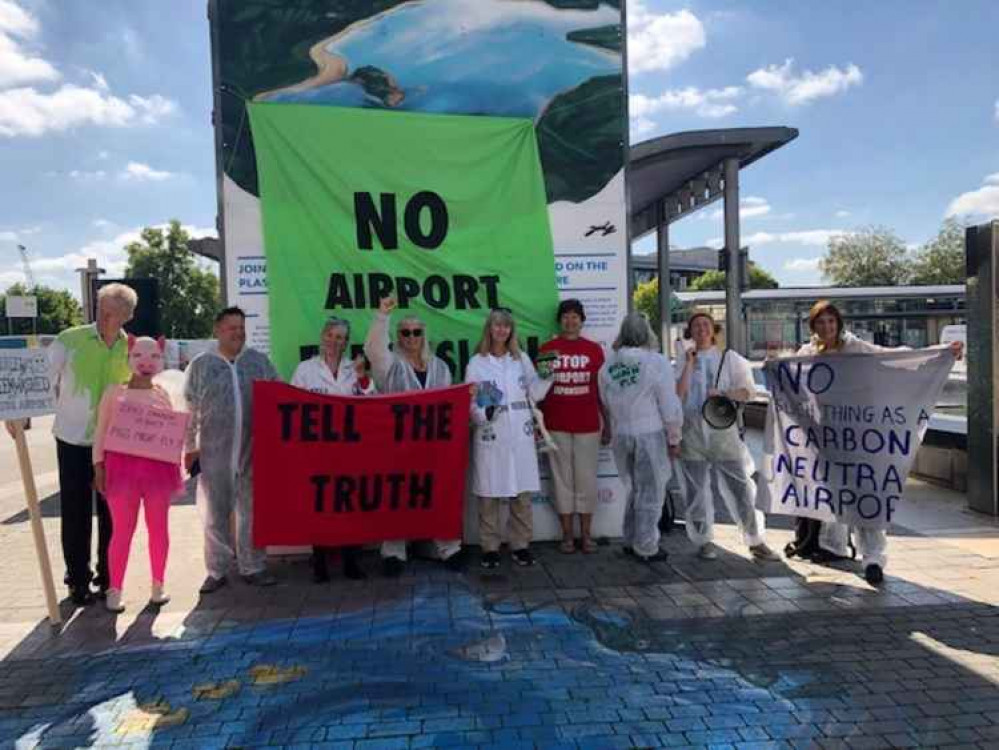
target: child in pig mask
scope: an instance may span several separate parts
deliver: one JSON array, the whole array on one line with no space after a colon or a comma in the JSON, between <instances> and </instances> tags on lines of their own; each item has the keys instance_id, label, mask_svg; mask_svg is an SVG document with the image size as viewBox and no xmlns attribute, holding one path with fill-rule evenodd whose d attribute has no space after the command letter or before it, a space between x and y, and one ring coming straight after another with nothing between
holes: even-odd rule
<instances>
[{"instance_id":1,"label":"child in pig mask","mask_svg":"<svg viewBox=\"0 0 999 750\"><path fill-rule=\"evenodd\" d=\"M179 464L104 450L104 444L114 419L116 403L120 401L165 409L173 409L169 392L152 381L163 369L165 340L130 336L128 342L128 361L132 373L130 381L124 385L113 385L106 390L100 404L94 442L95 486L106 495L112 518L112 536L109 547L110 584L105 605L112 612L123 612L122 589L132 540L141 503L146 523L152 579L150 604L161 605L170 600L164 589L164 578L169 546L168 515L172 496L183 486Z\"/></svg>"}]
</instances>

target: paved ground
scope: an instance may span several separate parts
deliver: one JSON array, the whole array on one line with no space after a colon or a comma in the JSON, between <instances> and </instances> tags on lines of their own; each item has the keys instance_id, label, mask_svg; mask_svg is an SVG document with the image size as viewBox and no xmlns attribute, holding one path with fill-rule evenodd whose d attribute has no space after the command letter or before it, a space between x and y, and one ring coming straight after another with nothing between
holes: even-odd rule
<instances>
[{"instance_id":1,"label":"paved ground","mask_svg":"<svg viewBox=\"0 0 999 750\"><path fill-rule=\"evenodd\" d=\"M318 747L366 750L401 748L634 748L661 747L778 748L960 747L999 748L999 531L984 519L961 510L960 498L922 485L909 487L913 499L892 541L888 583L878 592L866 585L851 564L830 569L798 562L758 565L749 561L730 527L720 528L725 553L716 563L696 560L680 529L663 540L672 557L667 565L641 566L610 543L593 556L561 556L552 545L538 545L541 564L533 570L455 573L429 562L414 561L401 579L312 584L305 560L283 560L276 565L280 585L263 591L239 584L200 600L195 592L202 575L198 515L189 500L173 508L173 546L168 574L175 599L160 612L143 607L148 569L141 531L128 576L125 615L63 608L68 620L58 632L46 625L30 535L7 444L0 449L0 694L0 747ZM50 437L39 428L32 439L43 496L55 489ZM59 572L57 497L45 499L47 537ZM773 530L771 542L782 546L789 532ZM376 559L364 562L376 574Z\"/></svg>"}]
</instances>

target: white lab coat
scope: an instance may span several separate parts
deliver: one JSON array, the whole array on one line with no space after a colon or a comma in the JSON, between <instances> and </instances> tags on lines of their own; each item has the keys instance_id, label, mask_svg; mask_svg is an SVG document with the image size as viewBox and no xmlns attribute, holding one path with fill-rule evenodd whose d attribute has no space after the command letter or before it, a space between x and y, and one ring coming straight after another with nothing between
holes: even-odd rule
<instances>
[{"instance_id":1,"label":"white lab coat","mask_svg":"<svg viewBox=\"0 0 999 750\"><path fill-rule=\"evenodd\" d=\"M323 395L366 395L374 392L374 385L372 379L368 379L367 386L362 388L358 381L352 361L342 356L337 371L336 377L321 356L317 355L299 364L291 380L291 385Z\"/></svg>"},{"instance_id":2,"label":"white lab coat","mask_svg":"<svg viewBox=\"0 0 999 750\"><path fill-rule=\"evenodd\" d=\"M535 402L544 398L551 385L552 380L541 380L527 355L522 353L520 359L514 359L509 353L499 358L492 355L474 355L466 368L466 383L492 382L503 394L502 404L496 407L492 420L487 420L486 409L472 404L473 437L472 490L479 497L507 498L514 497L523 492L539 492L540 484L532 415L528 402L528 393Z\"/></svg>"}]
</instances>

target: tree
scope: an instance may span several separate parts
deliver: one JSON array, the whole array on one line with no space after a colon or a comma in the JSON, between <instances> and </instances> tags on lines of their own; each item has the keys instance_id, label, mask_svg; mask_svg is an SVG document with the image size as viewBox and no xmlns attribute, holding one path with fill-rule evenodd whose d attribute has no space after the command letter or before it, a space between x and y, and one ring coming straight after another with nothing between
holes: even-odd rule
<instances>
[{"instance_id":1,"label":"tree","mask_svg":"<svg viewBox=\"0 0 999 750\"><path fill-rule=\"evenodd\" d=\"M661 336L661 321L659 311L659 286L658 277L648 281L639 283L634 292L633 299L635 309L645 314L648 318L653 330L657 336ZM671 294L670 307L671 312L675 312L682 307L676 296Z\"/></svg>"},{"instance_id":2,"label":"tree","mask_svg":"<svg viewBox=\"0 0 999 750\"><path fill-rule=\"evenodd\" d=\"M691 283L690 288L695 291L720 290L726 290L726 271L712 270L704 273ZM748 267L749 283L749 289L771 289L778 288L779 284L771 274L751 262Z\"/></svg>"},{"instance_id":3,"label":"tree","mask_svg":"<svg viewBox=\"0 0 999 750\"><path fill-rule=\"evenodd\" d=\"M965 253L964 242L965 226L953 218L948 218L943 223L936 237L922 246L917 253L912 264L911 284L918 285L964 284L966 280Z\"/></svg>"},{"instance_id":4,"label":"tree","mask_svg":"<svg viewBox=\"0 0 999 750\"><path fill-rule=\"evenodd\" d=\"M141 241L131 243L124 248L129 258L125 276L129 278L156 278L159 282L161 324L164 335L170 338L209 338L212 332L213 317L219 306L219 286L217 278L209 272L198 267L193 253L188 250L187 244L190 237L177 220L171 220L166 231L160 228L146 227L141 234Z\"/></svg>"},{"instance_id":5,"label":"tree","mask_svg":"<svg viewBox=\"0 0 999 750\"><path fill-rule=\"evenodd\" d=\"M893 231L885 227L870 226L848 234L833 236L829 241L826 256L820 260L819 266L824 278L830 281L834 286L847 287L874 286L894 286L906 284L910 275L910 265L905 244Z\"/></svg>"},{"instance_id":6,"label":"tree","mask_svg":"<svg viewBox=\"0 0 999 750\"><path fill-rule=\"evenodd\" d=\"M6 316L6 296L33 295L37 296L38 316L35 331L40 334L57 334L65 329L83 323L82 307L69 291L55 289L41 285L28 289L23 283L10 286L4 295L0 296L0 303L2 303L2 316ZM30 332L30 321L23 324L26 332Z\"/></svg>"}]
</instances>

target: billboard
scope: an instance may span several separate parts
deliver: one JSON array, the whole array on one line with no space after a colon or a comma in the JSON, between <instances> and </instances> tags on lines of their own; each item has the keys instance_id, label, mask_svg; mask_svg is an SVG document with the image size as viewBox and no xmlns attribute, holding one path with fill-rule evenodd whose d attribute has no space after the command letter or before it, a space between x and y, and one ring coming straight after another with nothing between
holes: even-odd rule
<instances>
[{"instance_id":1,"label":"billboard","mask_svg":"<svg viewBox=\"0 0 999 750\"><path fill-rule=\"evenodd\" d=\"M209 10L212 32L216 141L220 207L225 251L224 278L227 301L246 310L249 344L269 352L267 261L261 225L260 185L247 105L265 103L357 108L394 112L521 118L533 122L544 185L559 295L580 298L587 310L586 336L609 344L627 307L626 253L628 236L624 170L627 148L627 132L621 0L243 0L211 0ZM614 476L609 455L601 463L601 475ZM609 488L602 493L607 503L614 499Z\"/></svg>"}]
</instances>

